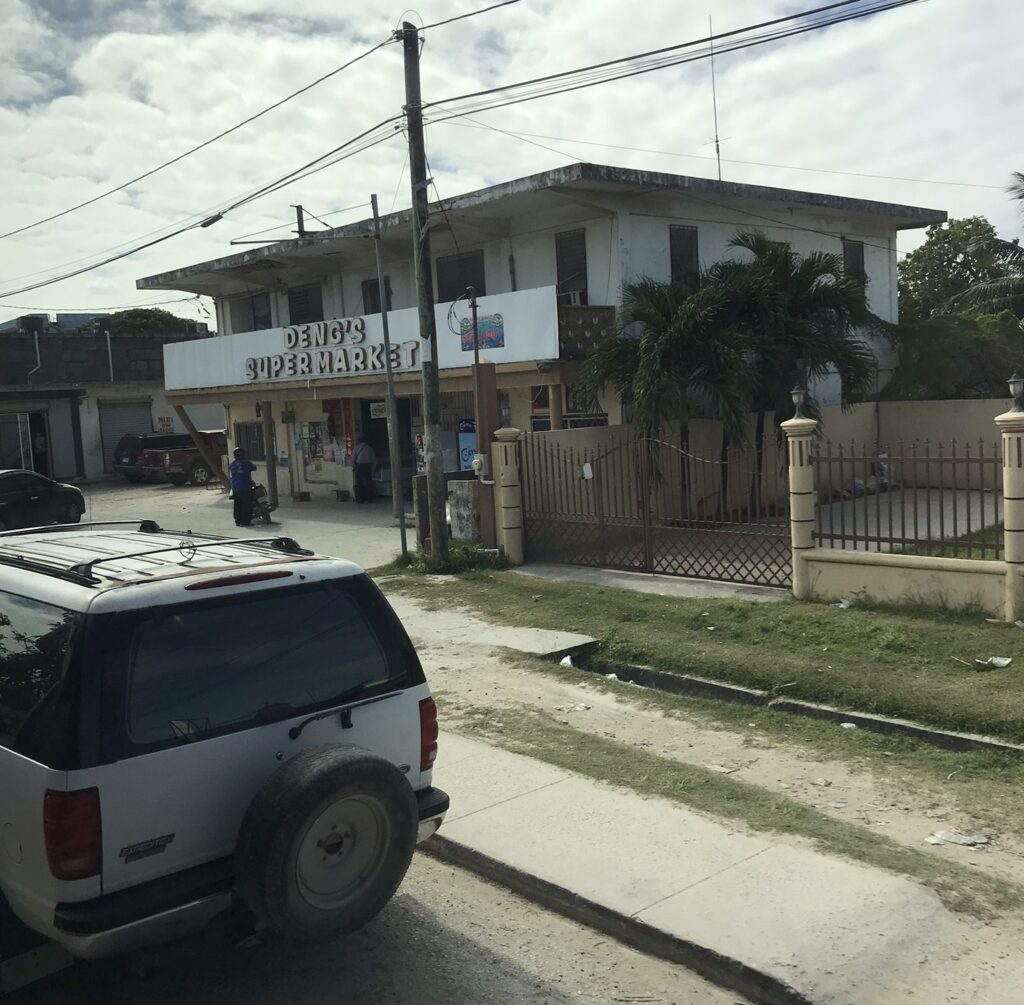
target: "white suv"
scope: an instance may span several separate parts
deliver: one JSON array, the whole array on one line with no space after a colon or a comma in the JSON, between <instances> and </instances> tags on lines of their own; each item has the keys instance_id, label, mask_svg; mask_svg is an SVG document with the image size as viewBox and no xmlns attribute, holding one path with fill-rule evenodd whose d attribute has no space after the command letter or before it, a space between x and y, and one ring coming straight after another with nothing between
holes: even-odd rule
<instances>
[{"instance_id":1,"label":"white suv","mask_svg":"<svg viewBox=\"0 0 1024 1005\"><path fill-rule=\"evenodd\" d=\"M437 743L437 714L416 653L395 613L367 575L353 564L307 552L287 537L241 541L167 531L145 520L140 524L63 526L0 534L0 894L23 924L81 957L103 957L183 934L239 901L256 921L289 938L312 939L346 933L364 924L386 904L405 875L415 844L440 827L449 798L430 784Z\"/></svg>"}]
</instances>

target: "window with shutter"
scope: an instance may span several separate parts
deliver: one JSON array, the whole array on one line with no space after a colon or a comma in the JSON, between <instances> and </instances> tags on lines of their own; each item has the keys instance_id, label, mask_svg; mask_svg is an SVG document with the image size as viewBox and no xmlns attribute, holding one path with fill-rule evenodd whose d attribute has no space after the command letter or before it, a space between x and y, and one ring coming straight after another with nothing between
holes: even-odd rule
<instances>
[{"instance_id":1,"label":"window with shutter","mask_svg":"<svg viewBox=\"0 0 1024 1005\"><path fill-rule=\"evenodd\" d=\"M289 325L306 324L324 320L322 296L322 288L320 284L315 284L301 287L290 288L288 292L289 314Z\"/></svg>"},{"instance_id":2,"label":"window with shutter","mask_svg":"<svg viewBox=\"0 0 1024 1005\"><path fill-rule=\"evenodd\" d=\"M381 313L382 309L379 283L378 279L368 279L361 283L362 293L363 312L367 314ZM386 309L392 311L392 295L389 276L384 276Z\"/></svg>"},{"instance_id":3,"label":"window with shutter","mask_svg":"<svg viewBox=\"0 0 1024 1005\"><path fill-rule=\"evenodd\" d=\"M557 298L557 303L566 305L573 304L584 305L588 304L587 287L586 231L581 229L555 235Z\"/></svg>"},{"instance_id":4,"label":"window with shutter","mask_svg":"<svg viewBox=\"0 0 1024 1005\"><path fill-rule=\"evenodd\" d=\"M682 225L670 225L670 260L671 280L673 284L680 283L699 271L698 242L697 227Z\"/></svg>"},{"instance_id":5,"label":"window with shutter","mask_svg":"<svg viewBox=\"0 0 1024 1005\"><path fill-rule=\"evenodd\" d=\"M854 241L843 239L843 251L844 271L848 274L863 278L866 274L865 270L864 245L863 241Z\"/></svg>"},{"instance_id":6,"label":"window with shutter","mask_svg":"<svg viewBox=\"0 0 1024 1005\"><path fill-rule=\"evenodd\" d=\"M438 258L436 263L437 279L437 302L444 303L455 301L464 295L467 287L473 286L478 297L486 296L486 288L484 270L484 254L482 250Z\"/></svg>"}]
</instances>

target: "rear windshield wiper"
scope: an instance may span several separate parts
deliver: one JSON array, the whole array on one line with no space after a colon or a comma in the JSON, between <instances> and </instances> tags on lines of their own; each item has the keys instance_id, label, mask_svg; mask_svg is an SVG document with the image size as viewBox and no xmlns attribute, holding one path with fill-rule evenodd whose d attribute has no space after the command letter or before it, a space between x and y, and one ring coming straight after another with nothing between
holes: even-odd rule
<instances>
[{"instance_id":1,"label":"rear windshield wiper","mask_svg":"<svg viewBox=\"0 0 1024 1005\"><path fill-rule=\"evenodd\" d=\"M333 707L310 716L289 730L289 737L294 740L298 738L307 725L339 713L340 712L343 729L352 728L351 717L351 708L341 706L348 706L373 687L382 687L387 688L407 679L406 674L401 675L383 680L361 682L339 695ZM367 703L387 696L386 692L367 699Z\"/></svg>"}]
</instances>

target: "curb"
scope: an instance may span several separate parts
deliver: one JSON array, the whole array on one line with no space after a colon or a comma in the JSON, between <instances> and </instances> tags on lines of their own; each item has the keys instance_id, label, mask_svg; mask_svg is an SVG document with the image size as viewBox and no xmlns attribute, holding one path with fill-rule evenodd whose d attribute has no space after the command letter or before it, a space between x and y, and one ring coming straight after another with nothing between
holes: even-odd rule
<instances>
[{"instance_id":1,"label":"curb","mask_svg":"<svg viewBox=\"0 0 1024 1005\"><path fill-rule=\"evenodd\" d=\"M589 651L580 655L577 669L585 673L614 674L622 681L631 682L668 693L700 697L763 708L767 710L840 723L851 722L866 730L887 735L901 735L945 749L958 752L979 750L1024 756L1024 745L980 735L937 729L908 720L861 712L855 712L812 702L774 696L772 692L725 683L688 674L675 674L645 666L613 662L598 657L592 658Z\"/></svg>"},{"instance_id":2,"label":"curb","mask_svg":"<svg viewBox=\"0 0 1024 1005\"><path fill-rule=\"evenodd\" d=\"M682 939L581 896L568 889L527 873L437 833L420 846L419 851L438 860L471 872L555 913L603 933L637 950L687 968L715 985L743 995L758 1005L813 1005L810 999L777 978L694 942Z\"/></svg>"}]
</instances>

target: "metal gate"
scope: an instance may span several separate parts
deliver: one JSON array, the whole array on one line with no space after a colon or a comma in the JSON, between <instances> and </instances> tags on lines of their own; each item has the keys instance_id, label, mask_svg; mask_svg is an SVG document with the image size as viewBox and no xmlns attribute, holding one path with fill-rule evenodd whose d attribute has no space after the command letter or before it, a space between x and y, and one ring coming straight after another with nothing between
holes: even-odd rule
<instances>
[{"instance_id":1,"label":"metal gate","mask_svg":"<svg viewBox=\"0 0 1024 1005\"><path fill-rule=\"evenodd\" d=\"M703 458L669 441L634 437L610 427L600 445L568 445L560 435L526 434L521 443L522 489L526 555L530 561L544 561L784 587L791 583L791 560L787 473L783 448L773 440L763 450L731 451L717 459Z\"/></svg>"}]
</instances>

